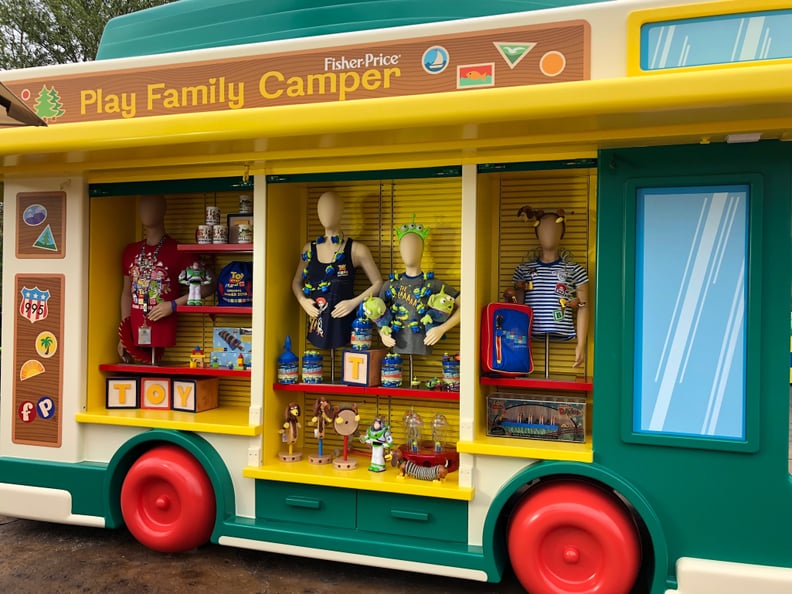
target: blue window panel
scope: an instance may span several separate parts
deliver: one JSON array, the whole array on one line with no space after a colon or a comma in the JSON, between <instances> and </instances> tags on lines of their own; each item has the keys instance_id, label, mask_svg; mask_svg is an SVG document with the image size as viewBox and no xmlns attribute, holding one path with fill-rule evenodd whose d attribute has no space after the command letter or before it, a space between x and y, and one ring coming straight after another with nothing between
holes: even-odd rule
<instances>
[{"instance_id":1,"label":"blue window panel","mask_svg":"<svg viewBox=\"0 0 792 594\"><path fill-rule=\"evenodd\" d=\"M646 70L661 70L697 66L792 58L792 9L758 12L661 22L644 25L641 30L641 69Z\"/></svg>"},{"instance_id":2,"label":"blue window panel","mask_svg":"<svg viewBox=\"0 0 792 594\"><path fill-rule=\"evenodd\" d=\"M634 391L634 432L744 440L746 433L745 405L746 399L745 358L748 227L748 186L724 186L719 187L639 189L637 196Z\"/></svg>"}]
</instances>

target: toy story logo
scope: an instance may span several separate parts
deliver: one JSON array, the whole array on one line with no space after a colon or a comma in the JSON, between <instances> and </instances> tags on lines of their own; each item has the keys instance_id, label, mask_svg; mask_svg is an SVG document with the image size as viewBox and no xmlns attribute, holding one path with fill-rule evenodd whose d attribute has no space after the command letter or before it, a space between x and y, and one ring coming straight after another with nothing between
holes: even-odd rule
<instances>
[{"instance_id":1,"label":"toy story logo","mask_svg":"<svg viewBox=\"0 0 792 594\"><path fill-rule=\"evenodd\" d=\"M178 64L6 82L12 90L49 124L100 120L131 119L149 116L216 111L437 93L483 88L525 86L589 79L590 26L585 20L462 33L408 40L396 40L370 44Z\"/></svg>"}]
</instances>

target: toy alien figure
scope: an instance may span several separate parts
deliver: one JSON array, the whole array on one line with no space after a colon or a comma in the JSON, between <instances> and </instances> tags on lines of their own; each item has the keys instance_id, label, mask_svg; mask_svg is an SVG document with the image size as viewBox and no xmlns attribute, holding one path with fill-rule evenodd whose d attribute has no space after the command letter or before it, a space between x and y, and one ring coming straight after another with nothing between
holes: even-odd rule
<instances>
[{"instance_id":1,"label":"toy alien figure","mask_svg":"<svg viewBox=\"0 0 792 594\"><path fill-rule=\"evenodd\" d=\"M179 283L189 286L187 305L194 306L199 306L203 304L203 300L200 287L212 284L213 279L210 273L198 261L194 261L192 265L182 270L179 276Z\"/></svg>"},{"instance_id":2,"label":"toy alien figure","mask_svg":"<svg viewBox=\"0 0 792 594\"><path fill-rule=\"evenodd\" d=\"M403 273L393 273L381 288L379 296L390 309L390 320L382 316L377 324L383 345L400 354L430 354L432 347L453 327L459 323L459 292L435 279L433 272L422 271L421 264L425 242L430 230L417 222L413 221L395 229L399 244L400 253L405 269ZM380 303L371 302L370 307L374 311Z\"/></svg>"},{"instance_id":3,"label":"toy alien figure","mask_svg":"<svg viewBox=\"0 0 792 594\"><path fill-rule=\"evenodd\" d=\"M385 448L390 449L393 440L390 431L389 427L382 418L377 417L368 429L365 436L361 436L361 441L371 446L372 450L371 458L371 462L368 470L374 472L382 472L386 469L385 464Z\"/></svg>"},{"instance_id":4,"label":"toy alien figure","mask_svg":"<svg viewBox=\"0 0 792 594\"><path fill-rule=\"evenodd\" d=\"M284 412L284 421L282 428L279 432L283 437L283 442L288 444L288 452L282 452L278 455L283 462L296 462L302 459L302 452L294 452L294 444L298 441L300 425L299 420L301 412L300 406L295 402L289 402Z\"/></svg>"}]
</instances>

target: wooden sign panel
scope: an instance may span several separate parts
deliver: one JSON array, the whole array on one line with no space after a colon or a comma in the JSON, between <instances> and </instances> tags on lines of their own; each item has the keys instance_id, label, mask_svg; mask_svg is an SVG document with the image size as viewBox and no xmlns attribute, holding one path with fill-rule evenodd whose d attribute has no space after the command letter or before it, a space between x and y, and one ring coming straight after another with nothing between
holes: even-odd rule
<instances>
[{"instance_id":1,"label":"wooden sign panel","mask_svg":"<svg viewBox=\"0 0 792 594\"><path fill-rule=\"evenodd\" d=\"M13 443L57 447L61 445L62 418L63 330L63 300L65 279L63 275L21 274L15 276L14 351L14 406L15 414L12 439Z\"/></svg>"},{"instance_id":2,"label":"wooden sign panel","mask_svg":"<svg viewBox=\"0 0 792 594\"><path fill-rule=\"evenodd\" d=\"M16 257L22 259L41 259L64 258L65 254L64 237L65 233L66 197L65 192L28 192L17 194L16 237Z\"/></svg>"},{"instance_id":3,"label":"wooden sign panel","mask_svg":"<svg viewBox=\"0 0 792 594\"><path fill-rule=\"evenodd\" d=\"M590 27L587 21L571 21L515 27L288 52L99 72L93 71L72 75L9 81L7 86L50 125L62 123L128 119L152 116L341 101L545 84L589 79Z\"/></svg>"}]
</instances>

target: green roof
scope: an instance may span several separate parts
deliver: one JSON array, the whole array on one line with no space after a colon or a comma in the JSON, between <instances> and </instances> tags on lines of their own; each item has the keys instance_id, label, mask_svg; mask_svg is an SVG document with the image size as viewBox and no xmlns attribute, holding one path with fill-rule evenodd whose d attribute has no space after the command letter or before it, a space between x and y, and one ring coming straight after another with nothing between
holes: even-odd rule
<instances>
[{"instance_id":1,"label":"green roof","mask_svg":"<svg viewBox=\"0 0 792 594\"><path fill-rule=\"evenodd\" d=\"M111 19L105 28L96 59L106 59L158 54L176 51L216 47L392 27L595 3L608 0L415 0L348 0L341 2L326 0L182 0Z\"/></svg>"}]
</instances>

